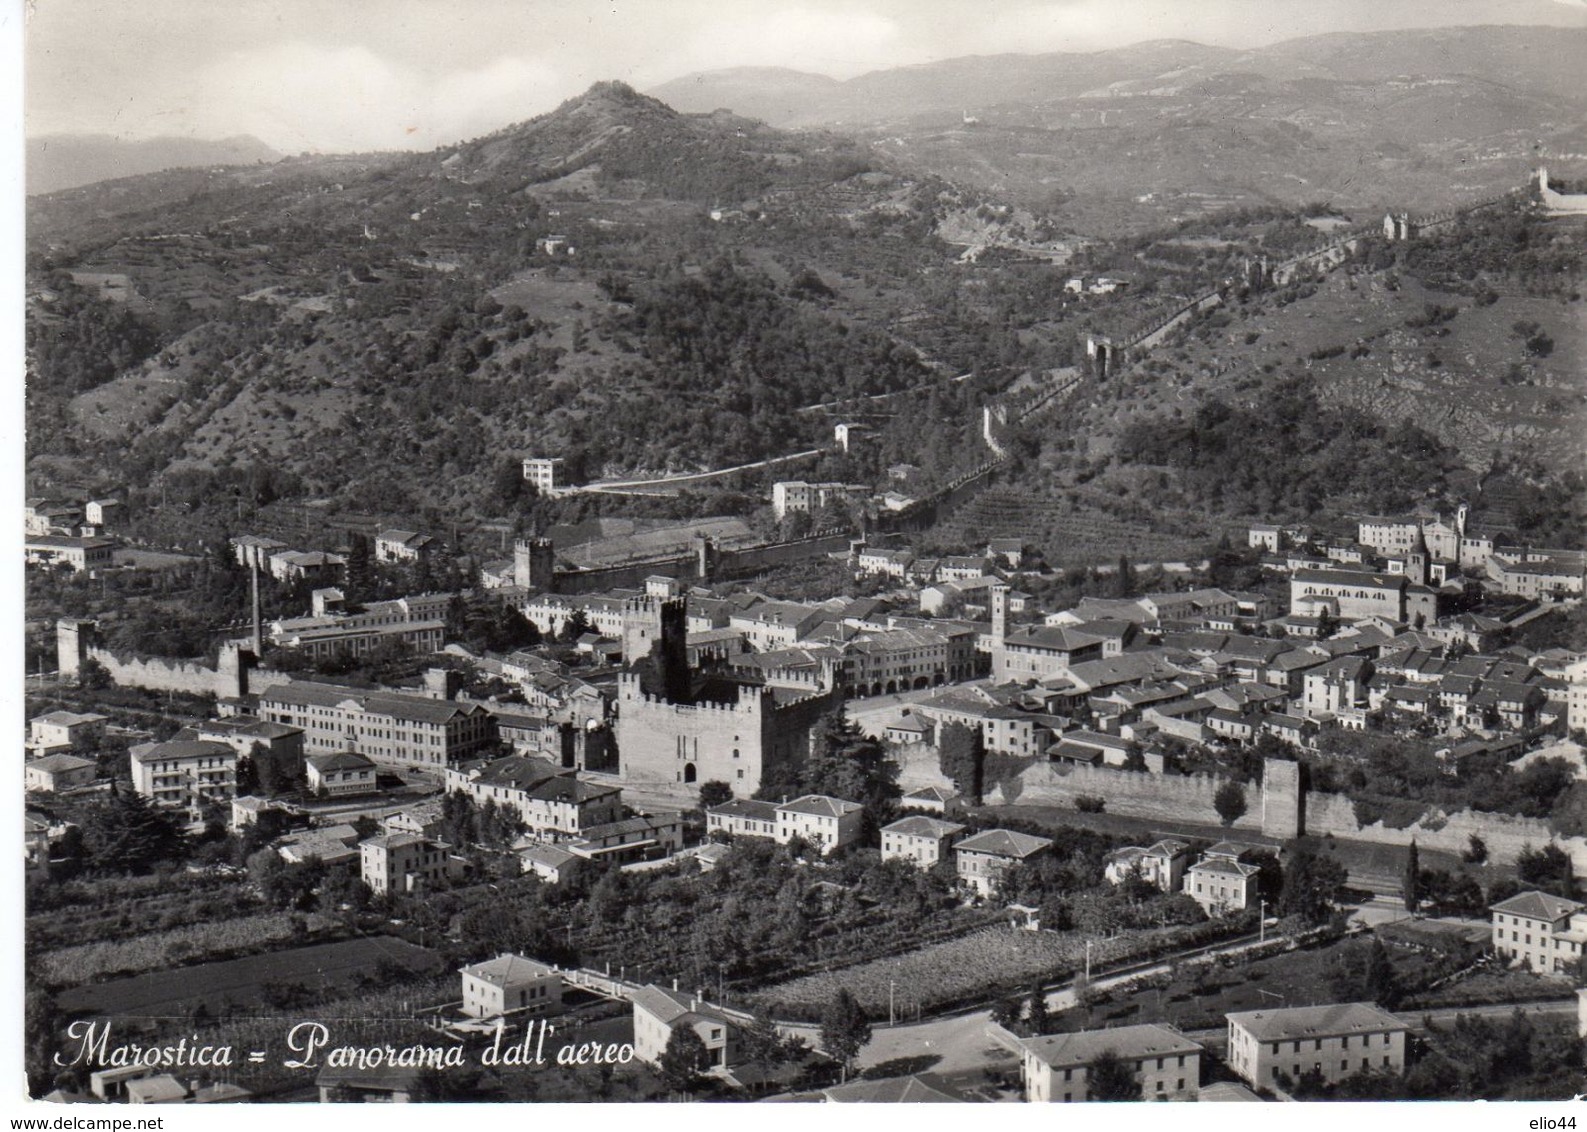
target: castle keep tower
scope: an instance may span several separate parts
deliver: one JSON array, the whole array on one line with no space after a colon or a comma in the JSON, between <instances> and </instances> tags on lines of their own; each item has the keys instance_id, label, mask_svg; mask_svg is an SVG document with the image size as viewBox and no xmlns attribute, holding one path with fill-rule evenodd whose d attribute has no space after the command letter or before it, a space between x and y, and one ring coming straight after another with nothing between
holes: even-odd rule
<instances>
[{"instance_id":1,"label":"castle keep tower","mask_svg":"<svg viewBox=\"0 0 1587 1132\"><path fill-rule=\"evenodd\" d=\"M687 661L687 597L663 598L644 596L624 601L622 616L623 662L631 668L643 661L648 662L651 671L645 681L646 691L671 703L689 703L691 679Z\"/></svg>"}]
</instances>

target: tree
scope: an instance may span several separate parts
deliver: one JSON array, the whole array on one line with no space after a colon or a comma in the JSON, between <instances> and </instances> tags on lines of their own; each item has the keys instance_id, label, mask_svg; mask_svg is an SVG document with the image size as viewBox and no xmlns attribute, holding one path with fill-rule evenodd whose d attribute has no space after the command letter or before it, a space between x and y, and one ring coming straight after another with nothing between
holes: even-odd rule
<instances>
[{"instance_id":1,"label":"tree","mask_svg":"<svg viewBox=\"0 0 1587 1132\"><path fill-rule=\"evenodd\" d=\"M1524 884L1531 884L1568 899L1572 897L1574 889L1570 857L1555 844L1550 843L1535 851L1525 847L1517 858L1516 869L1519 880Z\"/></svg>"},{"instance_id":2,"label":"tree","mask_svg":"<svg viewBox=\"0 0 1587 1132\"><path fill-rule=\"evenodd\" d=\"M687 1092L697 1087L704 1072L709 1066L710 1056L704 1041L690 1025L679 1025L672 1030L658 1064L662 1078L672 1090Z\"/></svg>"},{"instance_id":3,"label":"tree","mask_svg":"<svg viewBox=\"0 0 1587 1132\"><path fill-rule=\"evenodd\" d=\"M1008 1029L1014 1029L1020 1021L1022 1012L1022 1004L1017 996L1009 995L999 999L993 1007L991 1013L991 1020L1001 1026ZM1583 960L1587 964L1587 953L1584 953Z\"/></svg>"},{"instance_id":4,"label":"tree","mask_svg":"<svg viewBox=\"0 0 1587 1132\"><path fill-rule=\"evenodd\" d=\"M143 796L129 790L115 790L108 800L85 812L81 823L87 860L90 867L98 870L131 873L146 873L159 864L176 861L182 856L185 844L181 831L171 818L157 809Z\"/></svg>"},{"instance_id":5,"label":"tree","mask_svg":"<svg viewBox=\"0 0 1587 1132\"><path fill-rule=\"evenodd\" d=\"M733 794L731 786L725 782L717 780L711 780L702 784L699 794L700 805L702 809L710 809L732 800Z\"/></svg>"},{"instance_id":6,"label":"tree","mask_svg":"<svg viewBox=\"0 0 1587 1132\"><path fill-rule=\"evenodd\" d=\"M784 1037L770 1019L758 1016L736 1033L739 1040L739 1049L746 1063L758 1066L769 1073L778 1067L800 1058L806 1053L807 1047L802 1039L795 1037Z\"/></svg>"},{"instance_id":7,"label":"tree","mask_svg":"<svg viewBox=\"0 0 1587 1132\"><path fill-rule=\"evenodd\" d=\"M1347 879L1346 871L1337 860L1317 854L1309 839L1299 839L1288 845L1283 884L1279 899L1279 914L1297 916L1310 923L1321 924L1332 914L1334 901Z\"/></svg>"},{"instance_id":8,"label":"tree","mask_svg":"<svg viewBox=\"0 0 1587 1132\"><path fill-rule=\"evenodd\" d=\"M823 1049L840 1064L845 1081L861 1048L868 1044L872 1035L871 1026L857 1000L847 988L840 988L823 1013L820 1030Z\"/></svg>"},{"instance_id":9,"label":"tree","mask_svg":"<svg viewBox=\"0 0 1587 1132\"><path fill-rule=\"evenodd\" d=\"M971 803L980 804L983 788L983 771L985 754L984 739L980 728L973 728L957 722L942 725L938 734L939 764L940 771L953 782L956 789Z\"/></svg>"},{"instance_id":10,"label":"tree","mask_svg":"<svg viewBox=\"0 0 1587 1132\"><path fill-rule=\"evenodd\" d=\"M1223 825L1230 826L1248 811L1244 789L1238 782L1227 781L1219 786L1214 796L1214 807L1219 815Z\"/></svg>"},{"instance_id":11,"label":"tree","mask_svg":"<svg viewBox=\"0 0 1587 1132\"><path fill-rule=\"evenodd\" d=\"M1045 1033L1050 1022L1046 993L1039 983L1032 986L1028 998L1027 1019L1032 1035L1040 1035Z\"/></svg>"},{"instance_id":12,"label":"tree","mask_svg":"<svg viewBox=\"0 0 1587 1132\"><path fill-rule=\"evenodd\" d=\"M1141 1088L1130 1065L1113 1050L1106 1050L1088 1065L1086 1081L1088 1099L1092 1101L1116 1102L1121 1101L1137 1101L1142 1099Z\"/></svg>"},{"instance_id":13,"label":"tree","mask_svg":"<svg viewBox=\"0 0 1587 1132\"><path fill-rule=\"evenodd\" d=\"M1127 556L1121 554L1116 567L1115 588L1116 596L1120 598L1129 598L1134 596L1135 588L1134 570Z\"/></svg>"},{"instance_id":14,"label":"tree","mask_svg":"<svg viewBox=\"0 0 1587 1132\"><path fill-rule=\"evenodd\" d=\"M1486 843L1482 838L1475 834L1470 834L1468 841L1468 847L1462 854L1462 860L1469 864L1481 865L1486 862L1488 854Z\"/></svg>"},{"instance_id":15,"label":"tree","mask_svg":"<svg viewBox=\"0 0 1587 1132\"><path fill-rule=\"evenodd\" d=\"M1406 864L1402 881L1402 896L1405 909L1414 914L1419 910L1421 898L1420 885L1421 877L1419 867L1417 843L1413 837L1408 850Z\"/></svg>"}]
</instances>

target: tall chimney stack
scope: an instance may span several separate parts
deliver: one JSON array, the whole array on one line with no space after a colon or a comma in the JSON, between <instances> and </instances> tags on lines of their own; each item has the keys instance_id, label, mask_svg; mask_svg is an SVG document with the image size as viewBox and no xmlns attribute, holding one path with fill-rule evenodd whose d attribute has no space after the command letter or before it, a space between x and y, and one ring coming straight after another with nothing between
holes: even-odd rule
<instances>
[{"instance_id":1,"label":"tall chimney stack","mask_svg":"<svg viewBox=\"0 0 1587 1132\"><path fill-rule=\"evenodd\" d=\"M251 571L252 625L252 649L256 657L263 657L262 635L261 604L259 589L259 569L257 558L252 562Z\"/></svg>"}]
</instances>

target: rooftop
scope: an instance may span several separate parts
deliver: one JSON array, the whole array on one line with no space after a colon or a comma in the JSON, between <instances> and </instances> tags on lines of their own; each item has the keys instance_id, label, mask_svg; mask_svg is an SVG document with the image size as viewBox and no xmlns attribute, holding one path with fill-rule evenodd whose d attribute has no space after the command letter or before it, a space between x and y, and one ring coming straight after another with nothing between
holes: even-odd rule
<instances>
[{"instance_id":1,"label":"rooftop","mask_svg":"<svg viewBox=\"0 0 1587 1132\"><path fill-rule=\"evenodd\" d=\"M1025 1051L1048 1066L1057 1068L1089 1065L1104 1053L1113 1052L1126 1061L1184 1054L1199 1054L1204 1050L1201 1045L1168 1026L1149 1023L1108 1029L1049 1035L1023 1039L1019 1043Z\"/></svg>"},{"instance_id":2,"label":"rooftop","mask_svg":"<svg viewBox=\"0 0 1587 1132\"><path fill-rule=\"evenodd\" d=\"M1051 846L1051 840L1002 829L982 831L958 843L954 848L958 851L974 852L998 856L1024 859Z\"/></svg>"},{"instance_id":3,"label":"rooftop","mask_svg":"<svg viewBox=\"0 0 1587 1132\"><path fill-rule=\"evenodd\" d=\"M1348 1003L1231 1013L1226 1016L1231 1027L1238 1026L1261 1042L1346 1035L1366 1032L1403 1031L1408 1028L1403 1021L1372 1003Z\"/></svg>"},{"instance_id":4,"label":"rooftop","mask_svg":"<svg viewBox=\"0 0 1587 1132\"><path fill-rule=\"evenodd\" d=\"M542 962L511 953L505 953L493 959L462 968L460 974L473 977L499 987L506 987L525 981L539 979L554 972L554 968Z\"/></svg>"}]
</instances>

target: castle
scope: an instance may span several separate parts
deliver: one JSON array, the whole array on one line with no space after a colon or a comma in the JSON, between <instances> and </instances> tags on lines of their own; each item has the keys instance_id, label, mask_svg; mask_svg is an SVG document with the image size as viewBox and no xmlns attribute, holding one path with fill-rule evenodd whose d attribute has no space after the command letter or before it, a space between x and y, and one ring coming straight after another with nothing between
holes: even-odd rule
<instances>
[{"instance_id":1,"label":"castle","mask_svg":"<svg viewBox=\"0 0 1587 1132\"><path fill-rule=\"evenodd\" d=\"M624 660L629 669L619 676L615 734L618 753L618 776L625 783L669 793L694 794L701 782L726 782L737 797L748 797L758 791L769 770L802 760L808 754L811 732L823 715L842 707L840 690L812 693L804 689L776 688L689 671L686 661L687 599L647 595L626 601L623 613Z\"/></svg>"}]
</instances>

